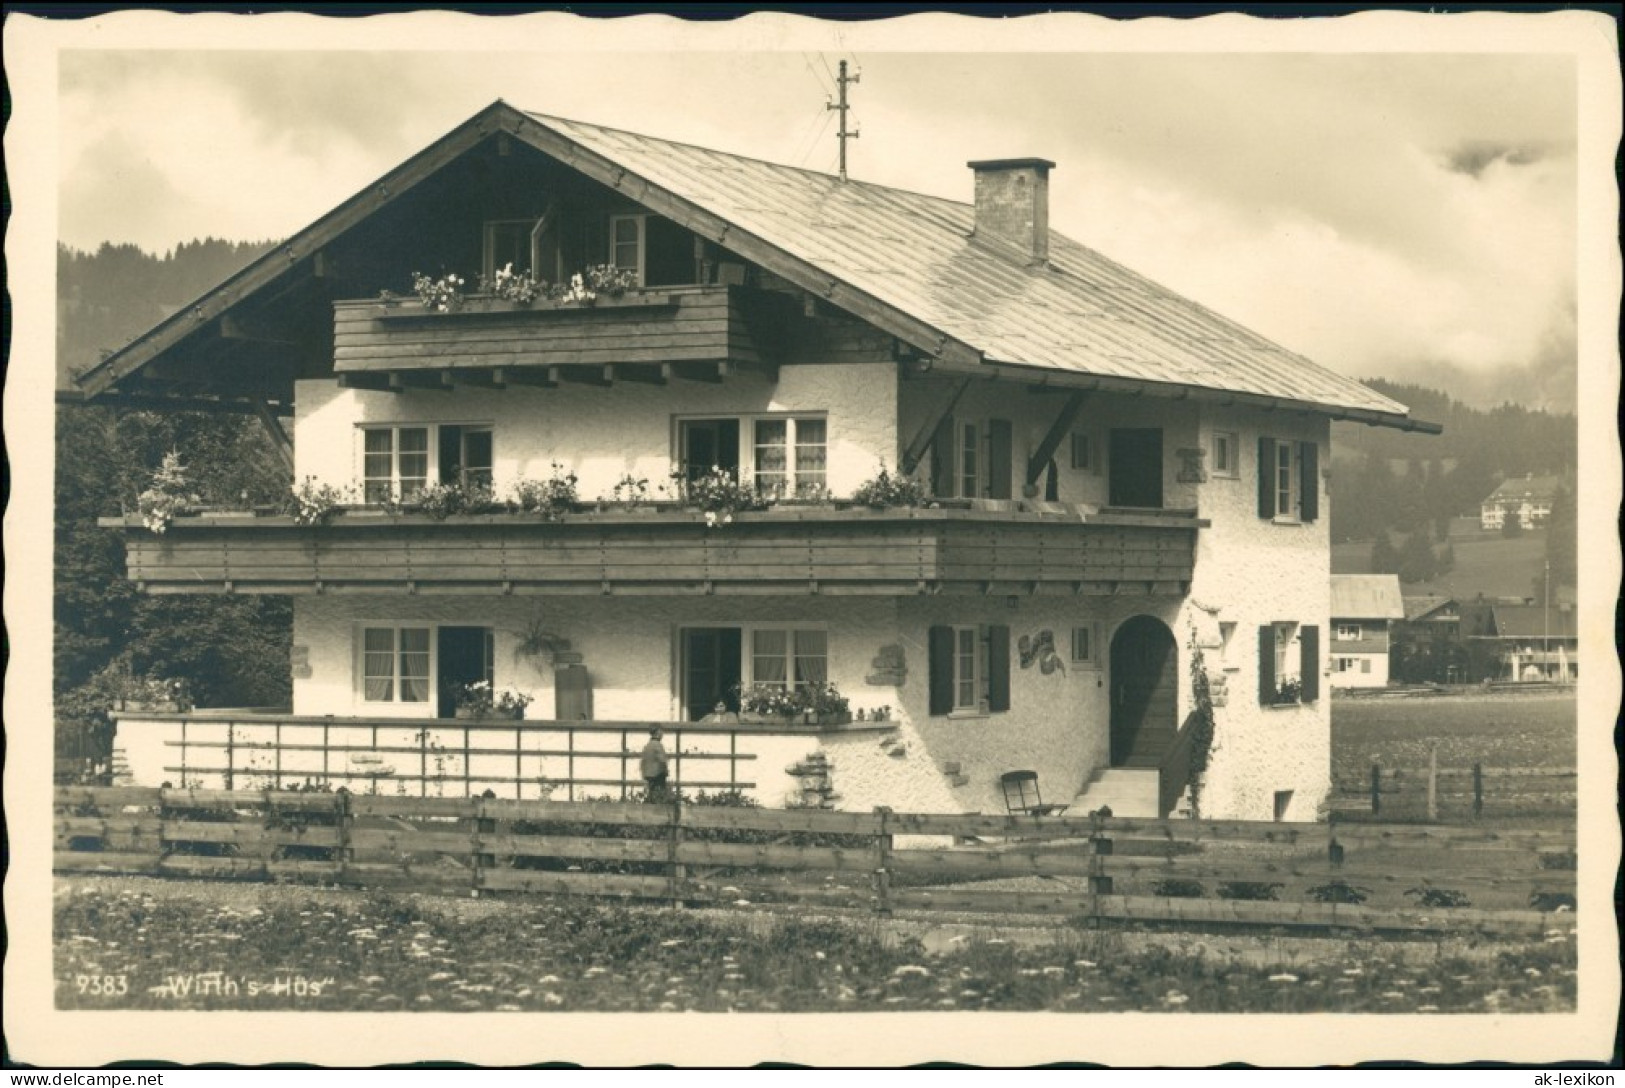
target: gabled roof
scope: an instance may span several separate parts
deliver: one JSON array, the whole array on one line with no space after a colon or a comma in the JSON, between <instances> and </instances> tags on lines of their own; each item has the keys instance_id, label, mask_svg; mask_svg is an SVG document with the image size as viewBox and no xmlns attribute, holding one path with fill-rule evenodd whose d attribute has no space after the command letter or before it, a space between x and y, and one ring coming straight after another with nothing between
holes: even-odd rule
<instances>
[{"instance_id":1,"label":"gabled roof","mask_svg":"<svg viewBox=\"0 0 1625 1088\"><path fill-rule=\"evenodd\" d=\"M1332 575L1331 580L1330 615L1334 618L1359 619L1403 619L1406 611L1397 574L1377 575Z\"/></svg>"},{"instance_id":2,"label":"gabled roof","mask_svg":"<svg viewBox=\"0 0 1625 1088\"><path fill-rule=\"evenodd\" d=\"M1501 484L1484 500L1485 504L1510 502L1518 503L1553 499L1560 487L1560 480L1556 475L1528 476L1506 480Z\"/></svg>"},{"instance_id":3,"label":"gabled roof","mask_svg":"<svg viewBox=\"0 0 1625 1088\"><path fill-rule=\"evenodd\" d=\"M1534 638L1548 637L1557 638L1576 638L1576 615L1574 609L1562 607L1555 604L1548 608L1538 604L1498 605L1492 607L1495 631L1499 637Z\"/></svg>"},{"instance_id":4,"label":"gabled roof","mask_svg":"<svg viewBox=\"0 0 1625 1088\"><path fill-rule=\"evenodd\" d=\"M1411 622L1418 622L1434 618L1434 614L1457 602L1455 598L1441 595L1408 595L1403 597L1404 619Z\"/></svg>"},{"instance_id":5,"label":"gabled roof","mask_svg":"<svg viewBox=\"0 0 1625 1088\"><path fill-rule=\"evenodd\" d=\"M872 323L933 358L935 367L966 373L1009 373L1023 380L1184 396L1198 394L1269 406L1305 408L1369 423L1436 432L1438 427L1409 419L1404 406L1296 354L1052 231L1049 262L1033 268L972 237L973 206L541 114L525 114L499 101L174 317L107 358L79 381L86 393L95 396L259 289L474 145L502 133L518 139Z\"/></svg>"}]
</instances>

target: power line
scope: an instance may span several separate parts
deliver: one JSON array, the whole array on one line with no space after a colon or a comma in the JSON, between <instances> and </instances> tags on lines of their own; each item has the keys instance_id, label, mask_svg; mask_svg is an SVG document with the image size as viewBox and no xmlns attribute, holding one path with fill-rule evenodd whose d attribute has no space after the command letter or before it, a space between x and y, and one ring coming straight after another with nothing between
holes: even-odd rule
<instances>
[{"instance_id":1,"label":"power line","mask_svg":"<svg viewBox=\"0 0 1625 1088\"><path fill-rule=\"evenodd\" d=\"M859 76L855 74L849 77L847 73L848 65L844 59L839 62L839 75L836 79L839 92L838 103L826 103L826 109L838 112L840 119L840 129L838 134L839 154L839 176L842 181L847 180L847 140L859 138L860 133L855 129L849 131L847 127L847 115L850 108L847 99L847 85L859 83Z\"/></svg>"}]
</instances>

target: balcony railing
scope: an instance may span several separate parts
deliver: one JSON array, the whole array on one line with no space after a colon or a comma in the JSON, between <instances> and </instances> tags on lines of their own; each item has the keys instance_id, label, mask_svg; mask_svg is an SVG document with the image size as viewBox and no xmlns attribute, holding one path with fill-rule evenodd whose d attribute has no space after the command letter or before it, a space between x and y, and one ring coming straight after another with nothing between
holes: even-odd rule
<instances>
[{"instance_id":1,"label":"balcony railing","mask_svg":"<svg viewBox=\"0 0 1625 1088\"><path fill-rule=\"evenodd\" d=\"M1053 507L1045 510L982 507L887 509L785 506L734 515L730 523L712 525L695 510L648 508L574 514L556 523L517 513L436 518L353 509L320 526L301 526L288 517L179 517L159 536L134 519L104 519L102 525L125 530L129 577L150 593L449 593L663 595L822 594L1183 595L1191 578L1199 520L1193 512L1083 512Z\"/></svg>"}]
</instances>

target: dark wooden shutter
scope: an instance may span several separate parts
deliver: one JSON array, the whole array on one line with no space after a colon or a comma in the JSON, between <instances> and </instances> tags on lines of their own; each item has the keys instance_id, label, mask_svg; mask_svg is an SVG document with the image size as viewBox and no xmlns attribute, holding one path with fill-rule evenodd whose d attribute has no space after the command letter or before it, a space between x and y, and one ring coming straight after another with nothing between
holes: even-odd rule
<instances>
[{"instance_id":1,"label":"dark wooden shutter","mask_svg":"<svg viewBox=\"0 0 1625 1088\"><path fill-rule=\"evenodd\" d=\"M1005 625L993 625L988 628L987 649L987 668L988 712L1004 712L1010 709L1010 628Z\"/></svg>"},{"instance_id":2,"label":"dark wooden shutter","mask_svg":"<svg viewBox=\"0 0 1625 1088\"><path fill-rule=\"evenodd\" d=\"M955 423L952 417L945 417L937 427L932 440L932 487L934 495L939 498L950 498L956 495Z\"/></svg>"},{"instance_id":3,"label":"dark wooden shutter","mask_svg":"<svg viewBox=\"0 0 1625 1088\"><path fill-rule=\"evenodd\" d=\"M1300 668L1301 698L1303 702L1313 702L1319 698L1320 676L1319 628L1313 625L1306 625L1300 628L1300 647L1301 651Z\"/></svg>"},{"instance_id":4,"label":"dark wooden shutter","mask_svg":"<svg viewBox=\"0 0 1625 1088\"><path fill-rule=\"evenodd\" d=\"M1257 466L1258 488L1258 516L1263 519L1273 519L1276 513L1275 500L1276 496L1274 468L1275 460L1275 440L1267 437L1260 437L1258 441L1258 462Z\"/></svg>"},{"instance_id":5,"label":"dark wooden shutter","mask_svg":"<svg viewBox=\"0 0 1625 1088\"><path fill-rule=\"evenodd\" d=\"M458 425L441 425L438 434L439 454L438 469L441 484L460 484L462 473L462 427Z\"/></svg>"},{"instance_id":6,"label":"dark wooden shutter","mask_svg":"<svg viewBox=\"0 0 1625 1088\"><path fill-rule=\"evenodd\" d=\"M1318 466L1318 445L1313 442L1300 443L1301 490L1300 519L1305 522L1313 522L1318 518L1320 477Z\"/></svg>"},{"instance_id":7,"label":"dark wooden shutter","mask_svg":"<svg viewBox=\"0 0 1625 1088\"><path fill-rule=\"evenodd\" d=\"M589 674L586 666L581 664L566 664L557 666L554 671L555 705L555 717L560 720L592 720L592 693Z\"/></svg>"},{"instance_id":8,"label":"dark wooden shutter","mask_svg":"<svg viewBox=\"0 0 1625 1088\"><path fill-rule=\"evenodd\" d=\"M1044 493L1045 501L1056 502L1059 498L1057 461L1052 458L1048 463L1045 475L1045 486Z\"/></svg>"},{"instance_id":9,"label":"dark wooden shutter","mask_svg":"<svg viewBox=\"0 0 1625 1088\"><path fill-rule=\"evenodd\" d=\"M1012 499L1013 449L1013 424L1008 420L990 419L988 434L988 462L989 468L988 497L994 499Z\"/></svg>"},{"instance_id":10,"label":"dark wooden shutter","mask_svg":"<svg viewBox=\"0 0 1625 1088\"><path fill-rule=\"evenodd\" d=\"M1258 628L1258 659L1259 699L1260 705L1270 705L1274 700L1276 692L1275 657L1275 631L1273 625L1263 625Z\"/></svg>"},{"instance_id":11,"label":"dark wooden shutter","mask_svg":"<svg viewBox=\"0 0 1625 1088\"><path fill-rule=\"evenodd\" d=\"M933 716L947 715L954 708L954 634L951 627L935 624L929 629L928 646L928 666L929 714Z\"/></svg>"}]
</instances>

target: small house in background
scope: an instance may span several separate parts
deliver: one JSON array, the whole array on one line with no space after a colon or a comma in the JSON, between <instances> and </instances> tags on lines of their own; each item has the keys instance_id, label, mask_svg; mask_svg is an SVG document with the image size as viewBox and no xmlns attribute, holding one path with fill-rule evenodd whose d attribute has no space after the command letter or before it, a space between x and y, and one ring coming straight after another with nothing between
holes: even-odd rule
<instances>
[{"instance_id":1,"label":"small house in background","mask_svg":"<svg viewBox=\"0 0 1625 1088\"><path fill-rule=\"evenodd\" d=\"M1481 504L1481 528L1485 530L1501 530L1508 517L1516 517L1521 528L1528 530L1543 525L1550 516L1554 500L1560 487L1558 476L1537 476L1532 474L1502 482Z\"/></svg>"},{"instance_id":2,"label":"small house in background","mask_svg":"<svg viewBox=\"0 0 1625 1088\"><path fill-rule=\"evenodd\" d=\"M1191 787L1194 668L1210 672L1218 741L1202 782L1204 816L1311 819L1330 786L1330 716L1323 694L1330 552L1324 473L1333 419L1437 434L1396 402L1290 352L1048 229L1049 161L972 161L961 184L971 201L940 199L494 104L79 379L87 402L255 413L282 454L299 502L293 510L107 519L127 543L129 576L144 593L285 594L293 599L292 707L124 715L118 731L139 775L215 786L325 783L358 789L580 799L638 788L636 745L655 723L669 736L672 784L864 811L1006 812L1012 779L1078 809L1166 815Z\"/></svg>"},{"instance_id":3,"label":"small house in background","mask_svg":"<svg viewBox=\"0 0 1625 1088\"><path fill-rule=\"evenodd\" d=\"M1482 645L1491 646L1500 665L1500 678L1508 680L1574 682L1579 674L1579 646L1576 611L1571 605L1513 604L1498 603L1491 607L1493 633L1473 636Z\"/></svg>"},{"instance_id":4,"label":"small house in background","mask_svg":"<svg viewBox=\"0 0 1625 1088\"><path fill-rule=\"evenodd\" d=\"M1334 688L1383 687L1390 681L1391 626L1406 616L1397 574L1377 575L1332 575L1331 582L1330 686Z\"/></svg>"}]
</instances>

